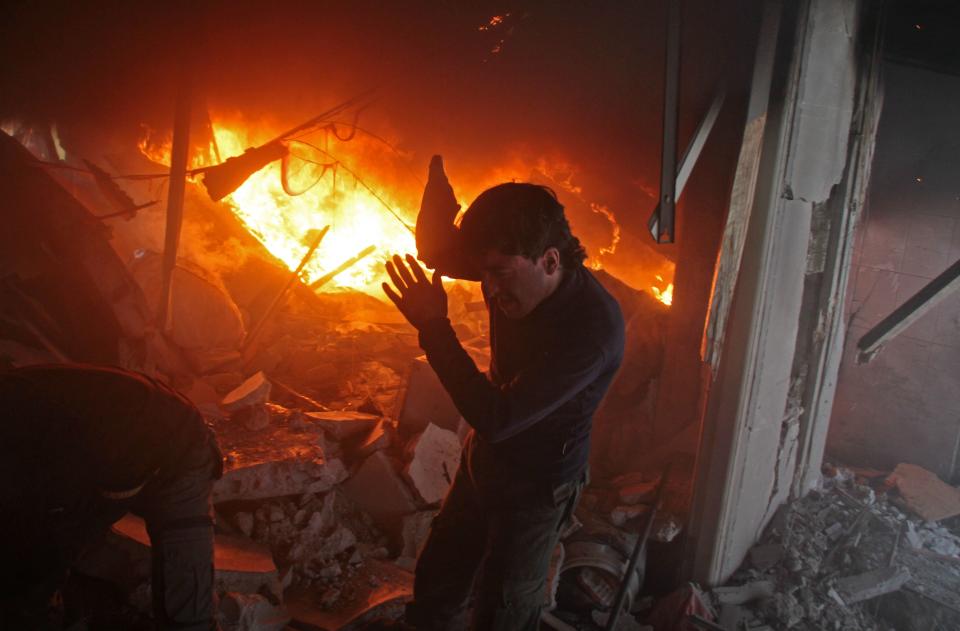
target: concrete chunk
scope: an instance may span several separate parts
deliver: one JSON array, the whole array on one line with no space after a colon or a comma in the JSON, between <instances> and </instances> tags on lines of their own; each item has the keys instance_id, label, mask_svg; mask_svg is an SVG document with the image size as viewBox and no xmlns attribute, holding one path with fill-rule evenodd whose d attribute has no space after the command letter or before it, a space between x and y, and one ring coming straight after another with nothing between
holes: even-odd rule
<instances>
[{"instance_id":1,"label":"concrete chunk","mask_svg":"<svg viewBox=\"0 0 960 631\"><path fill-rule=\"evenodd\" d=\"M305 412L304 416L306 421L321 428L335 440L340 441L374 429L381 417L376 415L362 412L345 410L339 411Z\"/></svg>"},{"instance_id":2,"label":"concrete chunk","mask_svg":"<svg viewBox=\"0 0 960 631\"><path fill-rule=\"evenodd\" d=\"M405 475L422 500L428 504L438 503L446 496L460 463L461 445L456 433L453 431L442 429L430 423L421 435L415 439L408 448L411 460L405 469Z\"/></svg>"},{"instance_id":3,"label":"concrete chunk","mask_svg":"<svg viewBox=\"0 0 960 631\"><path fill-rule=\"evenodd\" d=\"M770 581L759 580L761 581L754 581L737 586L727 586L717 587L712 590L720 604L725 605L742 605L756 600L769 598L774 595L774 584Z\"/></svg>"},{"instance_id":4,"label":"concrete chunk","mask_svg":"<svg viewBox=\"0 0 960 631\"><path fill-rule=\"evenodd\" d=\"M885 567L856 575L845 577L837 580L835 586L836 591L847 605L863 601L896 591L909 581L911 577L909 570L903 567Z\"/></svg>"},{"instance_id":5,"label":"concrete chunk","mask_svg":"<svg viewBox=\"0 0 960 631\"><path fill-rule=\"evenodd\" d=\"M417 505L411 492L399 474L390 458L383 451L377 451L365 460L357 472L344 483L341 487L347 497L353 501L358 507L366 512L386 531L397 533L400 517L417 511Z\"/></svg>"},{"instance_id":6,"label":"concrete chunk","mask_svg":"<svg viewBox=\"0 0 960 631\"><path fill-rule=\"evenodd\" d=\"M421 356L411 361L406 390L403 395L398 418L398 429L405 438L425 430L428 424L432 423L443 429L457 431L460 414L425 357ZM466 342L464 347L482 372L487 370L490 363L490 356L486 341L477 339Z\"/></svg>"},{"instance_id":7,"label":"concrete chunk","mask_svg":"<svg viewBox=\"0 0 960 631\"><path fill-rule=\"evenodd\" d=\"M221 406L228 412L235 412L252 406L265 404L269 400L271 385L263 372L259 371L245 381L239 386L227 394L221 402Z\"/></svg>"},{"instance_id":8,"label":"concrete chunk","mask_svg":"<svg viewBox=\"0 0 960 631\"><path fill-rule=\"evenodd\" d=\"M346 478L347 472L342 462L336 459L327 459L318 441L323 432L318 428L304 431L293 431L283 426L272 426L260 432L253 433L228 421L217 426L218 439L225 456L224 476L214 484L213 501L217 503L240 499L263 499L308 492L323 493Z\"/></svg>"},{"instance_id":9,"label":"concrete chunk","mask_svg":"<svg viewBox=\"0 0 960 631\"><path fill-rule=\"evenodd\" d=\"M749 558L752 566L761 572L771 568L781 561L785 553L784 547L780 544L776 543L756 545L749 551Z\"/></svg>"},{"instance_id":10,"label":"concrete chunk","mask_svg":"<svg viewBox=\"0 0 960 631\"><path fill-rule=\"evenodd\" d=\"M258 594L245 594L229 592L220 597L218 622L225 631L282 631L290 620L290 616L283 607L274 605L265 596Z\"/></svg>"},{"instance_id":11,"label":"concrete chunk","mask_svg":"<svg viewBox=\"0 0 960 631\"><path fill-rule=\"evenodd\" d=\"M385 449L389 447L394 443L395 437L395 431L392 425L385 419L381 419L373 429L354 450L354 454L358 457L365 458L376 451Z\"/></svg>"}]
</instances>

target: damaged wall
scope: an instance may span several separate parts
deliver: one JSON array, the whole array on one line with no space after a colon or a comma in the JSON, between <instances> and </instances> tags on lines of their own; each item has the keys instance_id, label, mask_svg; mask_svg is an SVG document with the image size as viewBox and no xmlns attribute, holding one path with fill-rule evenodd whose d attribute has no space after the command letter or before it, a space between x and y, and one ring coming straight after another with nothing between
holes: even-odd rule
<instances>
[{"instance_id":1,"label":"damaged wall","mask_svg":"<svg viewBox=\"0 0 960 631\"><path fill-rule=\"evenodd\" d=\"M733 572L791 489L799 434L798 411L788 400L797 338L800 331L810 234L816 232L815 209L827 200L845 175L857 83L857 36L863 15L861 3L813 1L785 7L774 77L784 77L771 90L771 104L759 168L759 177L717 376L709 400L701 449L691 534L695 541L694 578L712 584Z\"/></svg>"},{"instance_id":2,"label":"damaged wall","mask_svg":"<svg viewBox=\"0 0 960 631\"><path fill-rule=\"evenodd\" d=\"M960 169L960 141L956 105L960 100L960 77L889 63L885 65L886 102L879 128L877 154L868 205L858 229L848 295L847 317L850 325L842 362L827 447L830 454L843 462L889 470L902 461L920 465L947 479L956 478L960 414L960 294L948 297L887 345L870 364L856 364L855 342L868 330L960 257L960 188L956 176Z\"/></svg>"}]
</instances>

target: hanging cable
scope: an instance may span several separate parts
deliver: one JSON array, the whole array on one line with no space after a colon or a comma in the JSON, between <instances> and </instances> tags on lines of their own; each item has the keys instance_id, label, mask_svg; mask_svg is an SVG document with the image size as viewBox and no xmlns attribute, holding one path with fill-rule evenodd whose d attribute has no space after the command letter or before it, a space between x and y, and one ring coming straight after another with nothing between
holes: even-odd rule
<instances>
[{"instance_id":1,"label":"hanging cable","mask_svg":"<svg viewBox=\"0 0 960 631\"><path fill-rule=\"evenodd\" d=\"M355 182L364 187L374 198L378 200L391 215L405 228L412 234L416 234L414 228L405 222L393 208L371 187L334 155L318 146L303 140L292 140L291 143L296 143L304 145L313 149L327 156L338 163L339 167L342 168L354 178ZM305 159L298 155L295 157Z\"/></svg>"}]
</instances>

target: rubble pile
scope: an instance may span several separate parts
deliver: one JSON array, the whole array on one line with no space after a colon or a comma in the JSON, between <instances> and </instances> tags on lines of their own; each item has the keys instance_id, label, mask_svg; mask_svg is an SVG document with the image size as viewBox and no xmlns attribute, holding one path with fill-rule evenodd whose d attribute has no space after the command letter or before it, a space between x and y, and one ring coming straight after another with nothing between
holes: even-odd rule
<instances>
[{"instance_id":1,"label":"rubble pile","mask_svg":"<svg viewBox=\"0 0 960 631\"><path fill-rule=\"evenodd\" d=\"M900 465L889 477L885 472L829 466L824 467L823 485L803 499L781 507L743 565L725 586L715 588L710 594L718 615L717 622L724 629L892 630L905 631L960 627L960 523L926 519L932 515L944 520L960 511L956 500L960 492L939 480L934 474L912 465Z\"/></svg>"}]
</instances>

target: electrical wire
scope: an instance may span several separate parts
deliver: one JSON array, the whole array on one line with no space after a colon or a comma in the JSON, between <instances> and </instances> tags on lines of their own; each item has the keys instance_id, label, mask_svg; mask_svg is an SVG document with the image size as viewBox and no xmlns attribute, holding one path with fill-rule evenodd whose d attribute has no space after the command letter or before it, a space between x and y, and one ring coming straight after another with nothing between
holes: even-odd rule
<instances>
[{"instance_id":1,"label":"electrical wire","mask_svg":"<svg viewBox=\"0 0 960 631\"><path fill-rule=\"evenodd\" d=\"M391 215L412 234L416 234L414 228L405 222L393 208L372 188L352 170L348 167L338 158L334 155L318 146L303 140L291 140L290 143L295 143L302 144L315 150L329 157L338 163L339 167L343 169L354 178L356 182L363 186L374 198L378 200ZM294 154L297 158L307 161L311 161L298 155Z\"/></svg>"}]
</instances>

